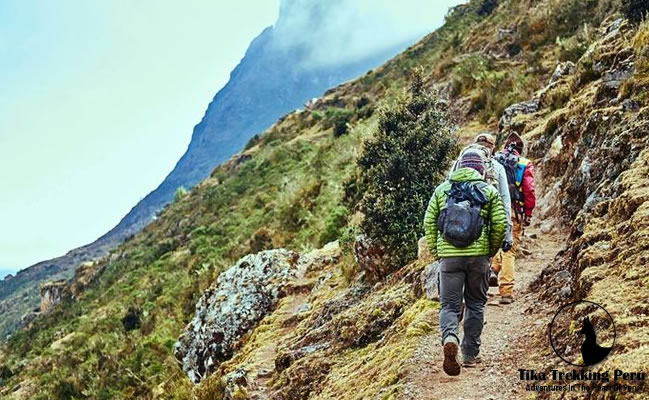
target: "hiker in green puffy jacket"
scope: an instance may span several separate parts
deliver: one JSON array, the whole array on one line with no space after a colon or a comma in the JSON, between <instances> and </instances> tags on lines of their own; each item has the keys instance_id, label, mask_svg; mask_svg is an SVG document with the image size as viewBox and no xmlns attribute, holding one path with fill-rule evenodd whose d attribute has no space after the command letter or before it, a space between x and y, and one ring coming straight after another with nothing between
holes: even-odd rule
<instances>
[{"instance_id":1,"label":"hiker in green puffy jacket","mask_svg":"<svg viewBox=\"0 0 649 400\"><path fill-rule=\"evenodd\" d=\"M464 325L464 337L462 343L463 363L464 367L473 367L479 362L480 340L484 318L484 307L487 301L488 282L490 271L490 257L494 256L502 246L507 228L507 221L503 202L497 190L484 181L484 161L481 155L475 152L466 152L461 158L459 168L451 174L450 178L439 185L431 198L426 212L424 224L428 246L433 256L440 260L440 327L444 356L443 370L450 375L458 375L462 369L457 359L460 342L458 332L458 321L463 299L466 306ZM481 232L474 232L470 243L459 246L450 243L446 238L457 243L457 231L462 232L462 223L468 220L473 221L478 213L482 224ZM479 189L481 201L472 203L456 201L458 192L453 191L453 187ZM463 218L462 208L457 206L463 204L477 204L472 219ZM468 228L480 227L479 223ZM455 237L447 232L456 233ZM454 202L448 202L450 196Z\"/></svg>"}]
</instances>

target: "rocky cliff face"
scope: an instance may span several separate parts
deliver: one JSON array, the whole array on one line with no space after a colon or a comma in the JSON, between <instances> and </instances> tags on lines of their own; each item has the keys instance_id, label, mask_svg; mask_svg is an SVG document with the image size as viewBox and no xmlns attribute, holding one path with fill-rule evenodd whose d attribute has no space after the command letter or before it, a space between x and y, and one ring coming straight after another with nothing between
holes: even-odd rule
<instances>
[{"instance_id":1,"label":"rocky cliff face","mask_svg":"<svg viewBox=\"0 0 649 400\"><path fill-rule=\"evenodd\" d=\"M185 153L162 183L138 203L114 228L91 244L72 250L64 256L36 264L20 272L10 280L0 282L0 301L11 305L17 312L0 316L0 338L16 329L18 316L38 301L38 285L45 280L71 277L80 263L102 257L113 247L151 222L162 208L172 200L175 192L180 187L191 188L209 175L214 168L242 149L254 135L262 132L284 114L301 107L309 100L320 95L327 89L355 77L380 64L405 47L406 43L386 43L375 51L347 62L331 63L321 66L313 62L310 50L319 46L317 42L326 41L329 47L346 46L339 31L319 29L326 24L336 5L320 6L310 0L283 2L278 20L274 27L267 28L252 41L239 65L232 71L229 81L216 95L208 107L202 120L194 128L191 141ZM25 301L15 301L23 292L29 297L29 307L24 307ZM326 32L318 36L312 36L312 32Z\"/></svg>"},{"instance_id":2,"label":"rocky cliff face","mask_svg":"<svg viewBox=\"0 0 649 400\"><path fill-rule=\"evenodd\" d=\"M266 251L245 257L220 276L215 284L203 294L196 307L196 313L191 323L186 327L175 348L175 354L182 363L184 370L192 381L196 383L213 372L221 362L231 357L238 340L256 326L262 318L276 306L283 295L290 278L296 278L298 254L287 250L280 249Z\"/></svg>"},{"instance_id":3,"label":"rocky cliff face","mask_svg":"<svg viewBox=\"0 0 649 400\"><path fill-rule=\"evenodd\" d=\"M58 280L45 283L41 285L40 290L41 299L40 306L40 313L47 313L57 304L71 296L69 285L67 280Z\"/></svg>"},{"instance_id":4,"label":"rocky cliff face","mask_svg":"<svg viewBox=\"0 0 649 400\"><path fill-rule=\"evenodd\" d=\"M549 224L547 230L565 220L570 230L569 241L565 248L539 276L534 285L544 288L541 297L553 307L571 300L587 299L600 304L614 315L618 335L616 352L600 366L603 370L616 368L641 369L647 359L635 350L647 340L647 302L641 290L649 281L646 265L649 255L649 166L649 154L646 143L649 136L649 110L646 101L649 55L646 51L648 28L646 24L638 30L622 18L608 20L600 29L598 38L576 64L576 68L556 82L558 86L572 92L571 98L562 106L533 118L522 119L533 154L538 157L543 179L544 206L541 210L541 217L555 217L559 220Z\"/></svg>"}]
</instances>

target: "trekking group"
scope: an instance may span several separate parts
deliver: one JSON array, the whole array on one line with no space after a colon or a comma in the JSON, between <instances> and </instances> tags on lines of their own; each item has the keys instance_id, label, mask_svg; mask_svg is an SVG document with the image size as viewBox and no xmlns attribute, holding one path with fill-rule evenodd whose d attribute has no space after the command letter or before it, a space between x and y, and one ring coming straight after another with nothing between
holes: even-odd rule
<instances>
[{"instance_id":1,"label":"trekking group","mask_svg":"<svg viewBox=\"0 0 649 400\"><path fill-rule=\"evenodd\" d=\"M524 228L529 225L535 205L534 168L529 159L522 157L524 142L518 134L512 133L505 140L502 150L494 153L496 140L490 133L480 133L475 139L474 143L464 148L455 162L447 179L436 187L426 211L424 223L427 243L432 255L439 260L440 327L444 357L443 370L450 375L459 375L462 367L473 367L480 362L480 339L484 323L484 308L488 299L489 285L499 287L499 298L496 303L505 307L514 301L515 264L516 253ZM464 314L463 337L461 342L457 328ZM458 358L460 350L462 354L462 363Z\"/></svg>"}]
</instances>

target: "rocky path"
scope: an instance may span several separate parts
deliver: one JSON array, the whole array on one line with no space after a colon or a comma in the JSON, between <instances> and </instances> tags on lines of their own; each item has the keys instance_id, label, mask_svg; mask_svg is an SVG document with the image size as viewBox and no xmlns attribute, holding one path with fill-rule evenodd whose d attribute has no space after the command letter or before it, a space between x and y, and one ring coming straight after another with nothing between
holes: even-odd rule
<instances>
[{"instance_id":1,"label":"rocky path","mask_svg":"<svg viewBox=\"0 0 649 400\"><path fill-rule=\"evenodd\" d=\"M443 356L438 332L423 337L418 349L412 359L408 374L408 380L402 399L432 400L441 399L473 400L526 398L529 394L518 378L518 368L530 368L525 364L526 338L535 325L547 324L546 315L541 316L524 312L528 309L533 310L535 302L533 288L528 287L536 276L554 257L561 248L562 242L559 235L545 235L539 232L537 227L526 231L523 246L527 255L522 259L517 259L516 282L516 300L512 305L504 306L497 305L497 288L490 288L490 303L486 311L486 324L483 330L481 356L484 361L475 368L463 368L460 377L450 377L443 372L441 367Z\"/></svg>"}]
</instances>

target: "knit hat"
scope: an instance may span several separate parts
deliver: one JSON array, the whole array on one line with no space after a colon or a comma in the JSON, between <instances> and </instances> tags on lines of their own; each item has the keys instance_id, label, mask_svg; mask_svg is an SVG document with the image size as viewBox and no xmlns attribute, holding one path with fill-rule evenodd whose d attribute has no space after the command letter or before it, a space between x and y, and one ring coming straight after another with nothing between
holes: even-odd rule
<instances>
[{"instance_id":1,"label":"knit hat","mask_svg":"<svg viewBox=\"0 0 649 400\"><path fill-rule=\"evenodd\" d=\"M481 174L484 174L485 167L484 162L482 156L478 153L474 151L468 151L463 154L460 160L459 167L462 168L472 168L477 171Z\"/></svg>"},{"instance_id":2,"label":"knit hat","mask_svg":"<svg viewBox=\"0 0 649 400\"><path fill-rule=\"evenodd\" d=\"M515 132L513 132L506 138L505 143L505 147L506 149L508 145L513 144L514 144L515 149L517 150L519 154L523 154L522 153L524 149L524 142L522 138Z\"/></svg>"},{"instance_id":3,"label":"knit hat","mask_svg":"<svg viewBox=\"0 0 649 400\"><path fill-rule=\"evenodd\" d=\"M472 143L464 148L461 152L461 154L463 154L467 152L475 152L482 156L483 160L487 160L491 158L492 153L492 149L483 145L480 143Z\"/></svg>"}]
</instances>

